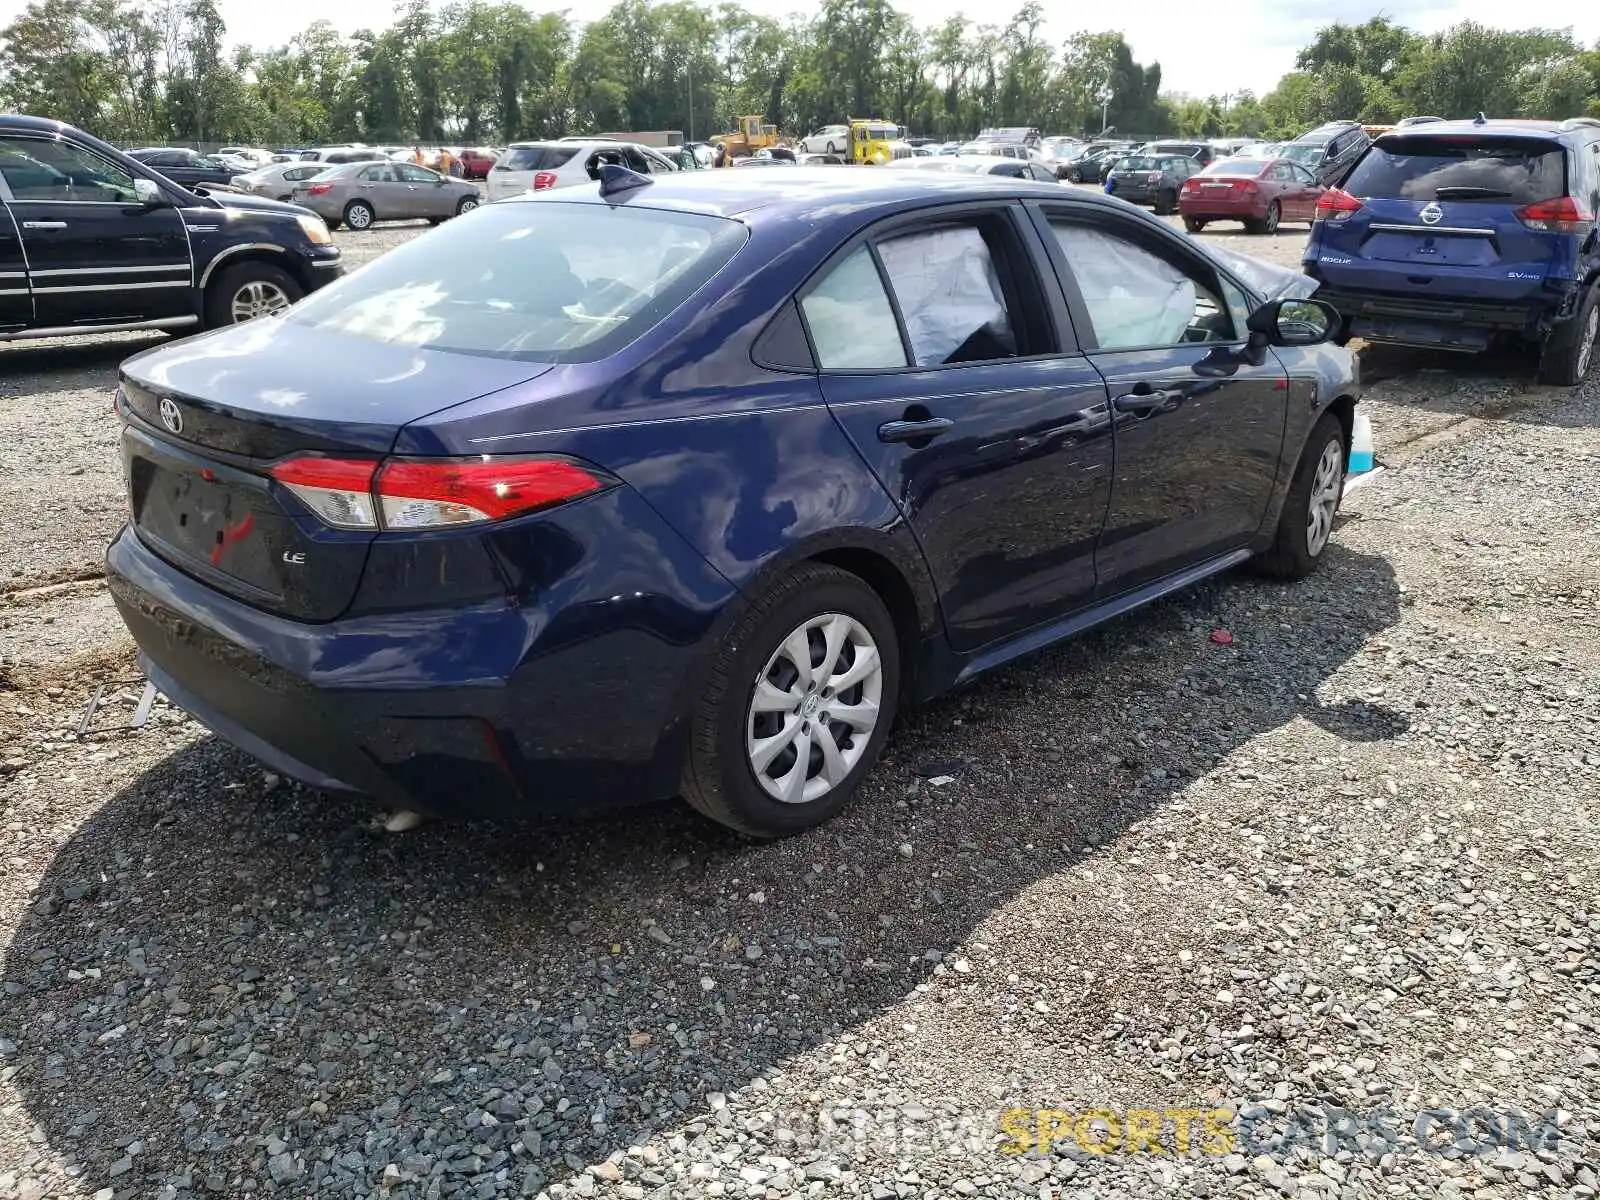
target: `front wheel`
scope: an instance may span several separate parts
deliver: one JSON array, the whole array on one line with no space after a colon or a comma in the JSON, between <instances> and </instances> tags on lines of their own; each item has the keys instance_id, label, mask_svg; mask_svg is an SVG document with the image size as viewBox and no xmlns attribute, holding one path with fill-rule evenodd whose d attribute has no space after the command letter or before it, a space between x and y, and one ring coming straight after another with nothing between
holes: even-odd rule
<instances>
[{"instance_id":1,"label":"front wheel","mask_svg":"<svg viewBox=\"0 0 1600 1200\"><path fill-rule=\"evenodd\" d=\"M841 153L840 149L836 145L836 144L830 141L826 146L826 153L832 155L837 155Z\"/></svg>"},{"instance_id":2,"label":"front wheel","mask_svg":"<svg viewBox=\"0 0 1600 1200\"><path fill-rule=\"evenodd\" d=\"M364 201L357 200L350 203L346 208L343 215L344 222L350 229L359 231L369 229L375 220L375 213L372 207Z\"/></svg>"},{"instance_id":3,"label":"front wheel","mask_svg":"<svg viewBox=\"0 0 1600 1200\"><path fill-rule=\"evenodd\" d=\"M1267 209L1266 215L1262 225L1262 232L1266 234L1276 234L1281 218L1281 209L1277 201L1271 201Z\"/></svg>"},{"instance_id":4,"label":"front wheel","mask_svg":"<svg viewBox=\"0 0 1600 1200\"><path fill-rule=\"evenodd\" d=\"M1559 386L1577 386L1583 382L1595 361L1600 334L1600 285L1591 288L1574 318L1561 327L1547 342L1540 356L1539 367L1539 382Z\"/></svg>"},{"instance_id":5,"label":"front wheel","mask_svg":"<svg viewBox=\"0 0 1600 1200\"><path fill-rule=\"evenodd\" d=\"M283 312L303 295L303 290L295 279L282 268L266 262L245 262L226 268L209 285L205 298L206 326L213 329Z\"/></svg>"},{"instance_id":6,"label":"front wheel","mask_svg":"<svg viewBox=\"0 0 1600 1200\"><path fill-rule=\"evenodd\" d=\"M480 202L478 198L470 196L464 196L457 205L456 210L456 216L463 215L479 207Z\"/></svg>"},{"instance_id":7,"label":"front wheel","mask_svg":"<svg viewBox=\"0 0 1600 1200\"><path fill-rule=\"evenodd\" d=\"M900 650L893 621L881 598L857 576L830 566L806 563L751 603L721 644L694 715L681 791L690 804L712 819L752 836L770 839L802 832L832 817L848 803L879 756L895 716L900 683Z\"/></svg>"},{"instance_id":8,"label":"front wheel","mask_svg":"<svg viewBox=\"0 0 1600 1200\"><path fill-rule=\"evenodd\" d=\"M1323 556L1332 531L1334 518L1341 501L1348 453L1343 428L1334 413L1324 413L1312 430L1290 484L1272 545L1254 560L1264 574L1294 581L1309 575Z\"/></svg>"}]
</instances>

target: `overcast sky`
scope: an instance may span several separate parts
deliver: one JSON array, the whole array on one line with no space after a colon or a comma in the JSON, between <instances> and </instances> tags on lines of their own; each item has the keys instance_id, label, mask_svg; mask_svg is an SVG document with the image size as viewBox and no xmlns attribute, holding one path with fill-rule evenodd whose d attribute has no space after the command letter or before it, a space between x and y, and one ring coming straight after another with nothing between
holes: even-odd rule
<instances>
[{"instance_id":1,"label":"overcast sky","mask_svg":"<svg viewBox=\"0 0 1600 1200\"><path fill-rule=\"evenodd\" d=\"M1519 6L1500 0L1391 0L1382 4L1329 0L1234 0L1222 6L1202 6L1187 0L1123 0L1104 6L1043 0L1051 38L1060 42L1080 29L1120 29L1140 62L1160 61L1165 89L1203 96L1250 88L1265 93L1292 64L1295 52L1318 28L1337 20L1356 24L1378 13L1428 33L1468 18L1492 26L1570 26L1581 42L1591 45L1600 37L1600 3L1562 5L1549 15L1537 5ZM343 0L335 5L318 0L218 0L232 42L264 46L280 44L312 21L325 17L346 34L360 28L384 28L393 18L394 0ZM983 14L986 20L1001 20L1008 6L1005 0L902 0L901 6L929 25L960 12ZM742 0L751 11L779 17L798 10L815 11L813 5L792 0ZM601 17L615 0L574 0L565 6L573 19L583 23ZM26 0L0 0L0 21L8 22L24 7ZM564 7L556 2L526 4L534 12Z\"/></svg>"}]
</instances>

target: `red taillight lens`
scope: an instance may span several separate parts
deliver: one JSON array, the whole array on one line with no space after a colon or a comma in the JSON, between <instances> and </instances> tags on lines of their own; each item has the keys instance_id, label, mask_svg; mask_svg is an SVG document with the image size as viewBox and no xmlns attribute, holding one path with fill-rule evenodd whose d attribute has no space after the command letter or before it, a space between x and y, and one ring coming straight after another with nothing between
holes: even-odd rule
<instances>
[{"instance_id":1,"label":"red taillight lens","mask_svg":"<svg viewBox=\"0 0 1600 1200\"><path fill-rule=\"evenodd\" d=\"M1315 221L1327 221L1336 223L1346 221L1364 206L1360 200L1341 189L1331 188L1324 192L1318 200L1314 216Z\"/></svg>"},{"instance_id":2,"label":"red taillight lens","mask_svg":"<svg viewBox=\"0 0 1600 1200\"><path fill-rule=\"evenodd\" d=\"M1185 180L1182 185L1182 191L1187 192L1197 191L1200 185L1198 178L1192 177Z\"/></svg>"},{"instance_id":3,"label":"red taillight lens","mask_svg":"<svg viewBox=\"0 0 1600 1200\"><path fill-rule=\"evenodd\" d=\"M1572 196L1563 196L1534 203L1517 210L1515 216L1528 228L1543 231L1571 234L1586 233L1594 226L1595 216L1591 214Z\"/></svg>"},{"instance_id":4,"label":"red taillight lens","mask_svg":"<svg viewBox=\"0 0 1600 1200\"><path fill-rule=\"evenodd\" d=\"M326 194L332 190L332 183L313 183L309 188L309 195L321 195Z\"/></svg>"},{"instance_id":5,"label":"red taillight lens","mask_svg":"<svg viewBox=\"0 0 1600 1200\"><path fill-rule=\"evenodd\" d=\"M385 529L431 528L503 519L584 496L606 487L606 480L575 462L553 458L503 459L488 458L446 461L393 460L383 465L376 484Z\"/></svg>"},{"instance_id":6,"label":"red taillight lens","mask_svg":"<svg viewBox=\"0 0 1600 1200\"><path fill-rule=\"evenodd\" d=\"M557 176L554 172L546 171L539 171L533 176L532 190L543 190L555 187Z\"/></svg>"},{"instance_id":7,"label":"red taillight lens","mask_svg":"<svg viewBox=\"0 0 1600 1200\"><path fill-rule=\"evenodd\" d=\"M271 468L272 477L287 487L324 522L337 528L378 530L432 529L501 520L578 498L610 486L614 480L580 464L560 458L496 458L487 456L468 460L397 459L384 462L309 457L287 460Z\"/></svg>"},{"instance_id":8,"label":"red taillight lens","mask_svg":"<svg viewBox=\"0 0 1600 1200\"><path fill-rule=\"evenodd\" d=\"M290 490L325 523L337 528L356 529L373 529L377 527L376 507L372 494L372 481L378 465L375 461L306 457L282 462L271 468L270 475Z\"/></svg>"}]
</instances>

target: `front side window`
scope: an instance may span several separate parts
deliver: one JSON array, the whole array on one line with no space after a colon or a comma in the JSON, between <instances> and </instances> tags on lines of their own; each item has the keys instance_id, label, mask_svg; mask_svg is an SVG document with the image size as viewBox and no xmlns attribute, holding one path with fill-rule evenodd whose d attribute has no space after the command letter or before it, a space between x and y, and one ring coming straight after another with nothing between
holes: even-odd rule
<instances>
[{"instance_id":1,"label":"front side window","mask_svg":"<svg viewBox=\"0 0 1600 1200\"><path fill-rule=\"evenodd\" d=\"M438 173L412 164L398 163L392 169L398 173L403 181L410 183L420 183L433 184L438 182L441 177Z\"/></svg>"},{"instance_id":2,"label":"front side window","mask_svg":"<svg viewBox=\"0 0 1600 1200\"><path fill-rule=\"evenodd\" d=\"M727 219L655 209L552 202L508 202L486 206L475 221L447 223L428 236L405 244L308 297L285 314L284 320L393 344L417 346L464 354L544 362L593 361L613 353L658 324L731 259L746 239L744 225Z\"/></svg>"},{"instance_id":3,"label":"front side window","mask_svg":"<svg viewBox=\"0 0 1600 1200\"><path fill-rule=\"evenodd\" d=\"M870 250L862 245L837 264L802 300L801 307L822 369L859 370L902 368L907 366L905 350L891 303Z\"/></svg>"},{"instance_id":4,"label":"front side window","mask_svg":"<svg viewBox=\"0 0 1600 1200\"><path fill-rule=\"evenodd\" d=\"M126 203L136 201L133 176L122 168L66 140L0 137L0 170L15 201L97 202Z\"/></svg>"},{"instance_id":5,"label":"front side window","mask_svg":"<svg viewBox=\"0 0 1600 1200\"><path fill-rule=\"evenodd\" d=\"M1097 228L1055 218L1050 224L1082 295L1100 350L1115 350L1234 340L1234 322L1211 282L1202 282L1187 270L1135 243Z\"/></svg>"}]
</instances>

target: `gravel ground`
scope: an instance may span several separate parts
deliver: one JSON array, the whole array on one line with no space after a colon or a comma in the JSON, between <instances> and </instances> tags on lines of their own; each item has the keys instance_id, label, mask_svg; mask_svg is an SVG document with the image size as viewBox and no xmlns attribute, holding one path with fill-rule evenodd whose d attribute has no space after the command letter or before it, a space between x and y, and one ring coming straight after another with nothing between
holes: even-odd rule
<instances>
[{"instance_id":1,"label":"gravel ground","mask_svg":"<svg viewBox=\"0 0 1600 1200\"><path fill-rule=\"evenodd\" d=\"M1324 569L1297 587L1232 574L988 678L907 718L861 802L826 829L777 845L749 845L670 805L600 823L375 832L369 814L280 781L161 702L142 732L73 735L89 692L108 683L108 715L126 715L139 689L129 649L95 575L122 508L107 405L116 361L139 341L0 350L0 495L14 523L0 606L0 1197L303 1196L895 1196L1594 1197L1600 1168L1600 895L1594 803L1600 789L1600 395L1534 387L1525 363L1366 352L1382 474L1351 494ZM1194 1133L1189 1154L1174 1154L1177 1120L1161 1116L1164 1153L1093 1153L1098 1130L1070 1113L1230 1109L1234 1146ZM1535 1149L1453 1142L1447 1110L1528 1114ZM1208 236L1293 264L1302 239ZM339 235L352 259L382 252L415 229ZM1007 1154L1039 1132L1061 1137L1048 1153ZM1360 1122L1324 1140L1330 1105Z\"/></svg>"}]
</instances>

